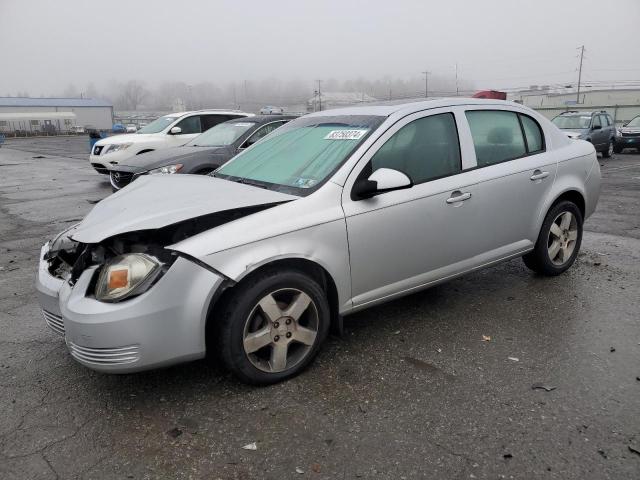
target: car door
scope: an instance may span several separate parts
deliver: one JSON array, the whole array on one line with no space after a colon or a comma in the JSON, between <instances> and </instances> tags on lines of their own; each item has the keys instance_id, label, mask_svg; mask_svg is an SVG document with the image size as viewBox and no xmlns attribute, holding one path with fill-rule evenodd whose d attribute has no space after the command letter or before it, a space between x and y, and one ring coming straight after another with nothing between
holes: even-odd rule
<instances>
[{"instance_id":1,"label":"car door","mask_svg":"<svg viewBox=\"0 0 640 480\"><path fill-rule=\"evenodd\" d=\"M615 136L615 131L612 118L607 114L601 114L601 122L603 126L603 140L604 144L608 147L609 143Z\"/></svg>"},{"instance_id":2,"label":"car door","mask_svg":"<svg viewBox=\"0 0 640 480\"><path fill-rule=\"evenodd\" d=\"M348 236L354 307L361 306L415 289L469 268L469 261L479 252L474 237L478 219L477 186L471 181L474 171L464 172L464 168L472 167L465 159L472 148L469 141L460 141L456 125L456 113L450 109L435 109L406 116L383 134L352 171L345 185L343 201ZM365 179L378 168L390 168L401 171L409 176L414 184L411 188L383 193L367 199L352 198L353 184L360 179Z\"/></svg>"},{"instance_id":3,"label":"car door","mask_svg":"<svg viewBox=\"0 0 640 480\"><path fill-rule=\"evenodd\" d=\"M472 136L476 158L480 197L479 208L482 221L477 230L477 238L482 244L486 261L492 261L528 250L535 243L538 233L538 219L542 212L544 202L550 192L556 175L557 163L553 152L547 150L543 130L534 118L521 112L504 109L489 110L481 107L467 107L466 116Z\"/></svg>"},{"instance_id":4,"label":"car door","mask_svg":"<svg viewBox=\"0 0 640 480\"><path fill-rule=\"evenodd\" d=\"M167 136L171 146L180 146L185 144L197 136L201 133L201 122L200 115L191 115L181 119L178 123L177 123L171 128L178 127L182 130L180 133L172 134L170 129Z\"/></svg>"},{"instance_id":5,"label":"car door","mask_svg":"<svg viewBox=\"0 0 640 480\"><path fill-rule=\"evenodd\" d=\"M599 150L603 148L604 141L603 138L605 134L604 127L602 120L600 115L594 115L593 117L591 129L591 140L596 149Z\"/></svg>"}]
</instances>

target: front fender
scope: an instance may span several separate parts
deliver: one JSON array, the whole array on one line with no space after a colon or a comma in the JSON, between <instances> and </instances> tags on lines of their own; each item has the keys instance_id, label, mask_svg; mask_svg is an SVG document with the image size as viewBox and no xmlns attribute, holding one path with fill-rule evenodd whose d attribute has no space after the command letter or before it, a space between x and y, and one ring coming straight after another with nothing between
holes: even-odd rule
<instances>
[{"instance_id":1,"label":"front fender","mask_svg":"<svg viewBox=\"0 0 640 480\"><path fill-rule=\"evenodd\" d=\"M315 263L325 269L333 279L338 293L339 310L341 314L351 309L351 285L346 227L345 219L340 219L306 228L204 256L200 260L234 281L238 282L254 271L270 263L285 259L304 259Z\"/></svg>"}]
</instances>

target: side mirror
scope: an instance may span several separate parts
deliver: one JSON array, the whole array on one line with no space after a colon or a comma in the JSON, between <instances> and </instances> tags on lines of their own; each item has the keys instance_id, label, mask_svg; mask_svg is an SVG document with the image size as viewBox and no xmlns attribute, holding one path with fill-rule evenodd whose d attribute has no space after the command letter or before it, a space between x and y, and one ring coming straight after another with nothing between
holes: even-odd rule
<instances>
[{"instance_id":1,"label":"side mirror","mask_svg":"<svg viewBox=\"0 0 640 480\"><path fill-rule=\"evenodd\" d=\"M602 128L601 125L594 125L592 128L592 130L600 130Z\"/></svg>"},{"instance_id":2,"label":"side mirror","mask_svg":"<svg viewBox=\"0 0 640 480\"><path fill-rule=\"evenodd\" d=\"M176 126L171 128L169 133L173 135L177 135L182 133L182 131L181 127Z\"/></svg>"},{"instance_id":3,"label":"side mirror","mask_svg":"<svg viewBox=\"0 0 640 480\"><path fill-rule=\"evenodd\" d=\"M357 199L364 199L373 197L373 196L391 191L409 188L413 186L411 179L405 174L397 170L386 168L380 168L373 173L368 179L359 181L354 185L353 196Z\"/></svg>"}]
</instances>

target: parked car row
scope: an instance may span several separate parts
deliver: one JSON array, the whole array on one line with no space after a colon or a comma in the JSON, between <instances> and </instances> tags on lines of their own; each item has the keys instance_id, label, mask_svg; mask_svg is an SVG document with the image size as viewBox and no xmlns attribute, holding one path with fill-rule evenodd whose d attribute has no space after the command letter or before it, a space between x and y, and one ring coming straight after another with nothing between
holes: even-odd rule
<instances>
[{"instance_id":1,"label":"parked car row","mask_svg":"<svg viewBox=\"0 0 640 480\"><path fill-rule=\"evenodd\" d=\"M93 168L99 173L108 174L110 165L116 165L127 158L145 153L167 148L184 145L198 135L219 123L232 119L248 117L254 114L235 111L213 110L191 111L162 116L139 130L134 134L125 134L106 138L95 143L92 149L89 160Z\"/></svg>"},{"instance_id":2,"label":"parked car row","mask_svg":"<svg viewBox=\"0 0 640 480\"><path fill-rule=\"evenodd\" d=\"M454 98L399 105L355 107L313 113L277 126L271 117L253 117L235 112L202 112L162 117L148 126L140 141L104 139L91 159L105 168L113 161L122 169L175 168L179 173L199 148L212 149L207 155L237 155L208 175L143 175L131 185L99 202L81 222L48 241L41 250L37 289L45 322L65 339L72 358L90 368L109 373L135 372L213 355L242 381L259 385L278 382L301 372L316 356L331 327L340 331L343 316L519 256L530 269L542 275L560 275L574 263L580 248L584 222L597 208L601 177L594 144L569 138L539 113L521 105L505 101ZM197 129L207 115L240 117L213 128L185 147L173 150L180 156L153 154L154 162L131 165L135 153ZM268 125L276 129L257 142L245 143Z\"/></svg>"},{"instance_id":3,"label":"parked car row","mask_svg":"<svg viewBox=\"0 0 640 480\"><path fill-rule=\"evenodd\" d=\"M217 125L208 130L181 147L163 149L141 155L131 156L109 167L110 180L113 190L118 190L142 175L155 174L208 174L229 160L238 153L252 145L279 127L296 117L280 115L263 115L231 120Z\"/></svg>"}]
</instances>

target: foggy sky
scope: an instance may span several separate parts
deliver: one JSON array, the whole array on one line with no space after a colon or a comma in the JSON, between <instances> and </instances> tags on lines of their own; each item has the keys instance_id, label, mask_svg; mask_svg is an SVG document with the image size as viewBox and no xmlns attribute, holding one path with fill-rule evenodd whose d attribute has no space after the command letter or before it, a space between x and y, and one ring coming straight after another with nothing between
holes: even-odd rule
<instances>
[{"instance_id":1,"label":"foggy sky","mask_svg":"<svg viewBox=\"0 0 640 480\"><path fill-rule=\"evenodd\" d=\"M274 77L284 80L375 78L414 78L426 69L438 75L454 75L456 61L460 78L480 89L576 82L578 61L576 47L584 44L587 51L584 64L584 81L640 80L640 0L563 0L414 0L371 0L367 1L331 0L202 1L130 0L93 1L73 0L0 0L0 96L26 90L33 96L61 91L71 83L83 87L92 81L99 89L111 80L139 79L151 87L165 81L229 83Z\"/></svg>"}]
</instances>

